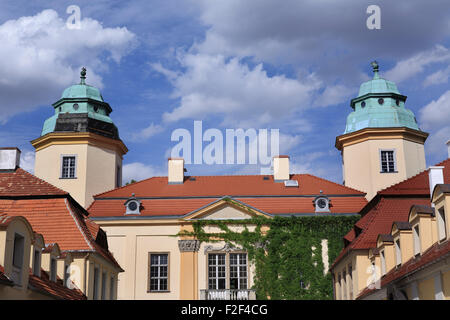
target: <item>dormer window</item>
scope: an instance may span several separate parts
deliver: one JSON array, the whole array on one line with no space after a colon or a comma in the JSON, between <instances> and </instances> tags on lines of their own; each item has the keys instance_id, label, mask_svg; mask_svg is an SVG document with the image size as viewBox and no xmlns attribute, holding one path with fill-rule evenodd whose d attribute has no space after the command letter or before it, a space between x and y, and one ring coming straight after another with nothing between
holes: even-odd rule
<instances>
[{"instance_id":1,"label":"dormer window","mask_svg":"<svg viewBox=\"0 0 450 320\"><path fill-rule=\"evenodd\" d=\"M24 258L24 246L25 238L21 235L16 233L14 237L13 257L12 266L13 266L12 279L16 285L21 285L22 273Z\"/></svg>"},{"instance_id":2,"label":"dormer window","mask_svg":"<svg viewBox=\"0 0 450 320\"><path fill-rule=\"evenodd\" d=\"M396 259L396 265L398 266L402 263L401 258L401 252L400 241L398 238L395 242Z\"/></svg>"},{"instance_id":3,"label":"dormer window","mask_svg":"<svg viewBox=\"0 0 450 320\"><path fill-rule=\"evenodd\" d=\"M413 232L414 250L414 255L416 255L420 254L421 249L420 246L420 237L419 224L418 224L413 228Z\"/></svg>"},{"instance_id":4,"label":"dormer window","mask_svg":"<svg viewBox=\"0 0 450 320\"><path fill-rule=\"evenodd\" d=\"M35 249L33 255L33 274L36 276L40 277L41 263L41 253L39 249Z\"/></svg>"},{"instance_id":5,"label":"dormer window","mask_svg":"<svg viewBox=\"0 0 450 320\"><path fill-rule=\"evenodd\" d=\"M50 280L54 282L56 282L57 278L57 263L56 259L52 257L50 263Z\"/></svg>"},{"instance_id":6,"label":"dormer window","mask_svg":"<svg viewBox=\"0 0 450 320\"><path fill-rule=\"evenodd\" d=\"M330 212L329 208L330 206L330 202L328 198L324 196L319 196L314 200L315 212Z\"/></svg>"},{"instance_id":7,"label":"dormer window","mask_svg":"<svg viewBox=\"0 0 450 320\"><path fill-rule=\"evenodd\" d=\"M441 241L445 240L447 236L446 227L446 219L445 214L444 207L443 207L438 210L437 211L438 233L439 240Z\"/></svg>"},{"instance_id":8,"label":"dormer window","mask_svg":"<svg viewBox=\"0 0 450 320\"><path fill-rule=\"evenodd\" d=\"M132 197L125 202L126 210L125 214L140 214L140 210L141 202L133 196L135 195L133 193Z\"/></svg>"}]
</instances>

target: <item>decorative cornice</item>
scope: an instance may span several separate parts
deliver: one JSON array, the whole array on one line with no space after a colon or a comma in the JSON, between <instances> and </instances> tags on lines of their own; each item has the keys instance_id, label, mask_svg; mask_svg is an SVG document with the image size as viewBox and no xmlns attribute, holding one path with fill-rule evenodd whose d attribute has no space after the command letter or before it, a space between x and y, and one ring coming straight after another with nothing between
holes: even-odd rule
<instances>
[{"instance_id":1,"label":"decorative cornice","mask_svg":"<svg viewBox=\"0 0 450 320\"><path fill-rule=\"evenodd\" d=\"M178 243L179 248L180 252L196 252L199 250L200 246L200 241L198 240L179 240Z\"/></svg>"},{"instance_id":2,"label":"decorative cornice","mask_svg":"<svg viewBox=\"0 0 450 320\"><path fill-rule=\"evenodd\" d=\"M236 251L241 251L243 250L234 246L229 243L227 243L222 247L215 247L211 245L205 246L204 251L205 255L208 252L216 251L223 252L227 252L225 253Z\"/></svg>"}]
</instances>

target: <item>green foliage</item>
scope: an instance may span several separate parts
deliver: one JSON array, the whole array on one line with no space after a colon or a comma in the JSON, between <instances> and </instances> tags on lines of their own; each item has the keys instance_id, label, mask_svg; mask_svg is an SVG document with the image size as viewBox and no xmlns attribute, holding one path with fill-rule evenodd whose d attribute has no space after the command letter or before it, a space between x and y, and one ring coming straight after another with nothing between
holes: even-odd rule
<instances>
[{"instance_id":1,"label":"green foliage","mask_svg":"<svg viewBox=\"0 0 450 320\"><path fill-rule=\"evenodd\" d=\"M196 220L193 225L194 232L185 232L178 234L194 236L200 241L205 242L225 241L233 245L238 245L247 250L250 261L255 264L255 283L254 288L258 299L317 299L332 299L332 280L330 272L323 274L324 269L321 252L321 239L328 239L328 249L329 265L331 265L341 250L343 245L342 238L353 226L360 216L293 216L291 217L274 217L273 219L260 217L244 220ZM220 228L220 232L210 233L205 232L205 226L214 226ZM242 226L244 230L240 232L232 230L231 226ZM265 225L270 229L264 233L261 228ZM233 202L236 206L240 204Z\"/></svg>"}]
</instances>

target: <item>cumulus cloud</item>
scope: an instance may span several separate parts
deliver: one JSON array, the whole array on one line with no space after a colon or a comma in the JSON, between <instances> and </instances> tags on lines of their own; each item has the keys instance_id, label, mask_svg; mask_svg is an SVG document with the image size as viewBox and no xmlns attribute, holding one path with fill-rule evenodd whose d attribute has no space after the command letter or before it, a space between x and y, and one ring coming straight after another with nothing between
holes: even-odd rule
<instances>
[{"instance_id":1,"label":"cumulus cloud","mask_svg":"<svg viewBox=\"0 0 450 320\"><path fill-rule=\"evenodd\" d=\"M24 150L23 152L22 150L20 161L20 167L25 170L31 173L34 173L35 151Z\"/></svg>"},{"instance_id":2,"label":"cumulus cloud","mask_svg":"<svg viewBox=\"0 0 450 320\"><path fill-rule=\"evenodd\" d=\"M14 20L5 21L0 27L0 67L2 71L0 75L0 121L4 122L12 115L32 110L38 106L52 103L54 99L60 95L63 88L71 84L79 81L79 71L81 66L86 66L88 70L88 83L102 88L102 79L99 73L107 70L107 59L117 62L133 48L136 42L135 35L125 28L104 28L99 21L88 18L83 18L79 29L67 29L66 22L53 10L45 10L33 16L27 16Z\"/></svg>"},{"instance_id":3,"label":"cumulus cloud","mask_svg":"<svg viewBox=\"0 0 450 320\"><path fill-rule=\"evenodd\" d=\"M262 126L288 119L296 112L301 112L314 106L312 102L313 97L319 97L319 104L323 106L339 103L348 92L341 87L333 89L324 89L324 84L312 73L305 76L301 79L295 79L282 75L269 75L264 69L262 64L258 64L252 68L237 57L229 58L222 55L196 54L187 53L180 58L180 62L186 71L178 73L166 69L159 64L154 66L154 70L167 77L174 87L172 98L180 99L179 106L170 112L163 113L163 121L174 122L185 118L198 119L203 119L209 115L218 115L223 116L222 125L228 125L248 127Z\"/></svg>"},{"instance_id":4,"label":"cumulus cloud","mask_svg":"<svg viewBox=\"0 0 450 320\"><path fill-rule=\"evenodd\" d=\"M123 166L123 178L122 180L124 184L133 180L137 181L148 178L158 176L167 176L167 172L157 167L151 165L147 165L140 162L132 162Z\"/></svg>"},{"instance_id":5,"label":"cumulus cloud","mask_svg":"<svg viewBox=\"0 0 450 320\"><path fill-rule=\"evenodd\" d=\"M134 141L144 141L157 134L158 134L165 130L162 126L157 124L151 123L149 126L143 129L136 133L133 133L131 139Z\"/></svg>"},{"instance_id":6,"label":"cumulus cloud","mask_svg":"<svg viewBox=\"0 0 450 320\"><path fill-rule=\"evenodd\" d=\"M449 120L450 110L450 90L448 90L436 100L431 101L429 104L420 109L419 113L421 126L423 129L431 132L430 136L427 141L426 146L428 152L441 156L445 156L446 150L445 144L450 138L450 124Z\"/></svg>"},{"instance_id":7,"label":"cumulus cloud","mask_svg":"<svg viewBox=\"0 0 450 320\"><path fill-rule=\"evenodd\" d=\"M435 63L450 62L450 50L442 45L436 45L434 48L420 52L411 57L400 61L390 70L386 72L384 76L388 79L393 81L400 82L410 78L424 71L425 68L430 65ZM426 80L430 85L433 79L432 80Z\"/></svg>"},{"instance_id":8,"label":"cumulus cloud","mask_svg":"<svg viewBox=\"0 0 450 320\"><path fill-rule=\"evenodd\" d=\"M425 87L433 85L443 84L448 82L448 79L450 75L450 66L447 67L447 68L439 70L427 76L423 83Z\"/></svg>"}]
</instances>

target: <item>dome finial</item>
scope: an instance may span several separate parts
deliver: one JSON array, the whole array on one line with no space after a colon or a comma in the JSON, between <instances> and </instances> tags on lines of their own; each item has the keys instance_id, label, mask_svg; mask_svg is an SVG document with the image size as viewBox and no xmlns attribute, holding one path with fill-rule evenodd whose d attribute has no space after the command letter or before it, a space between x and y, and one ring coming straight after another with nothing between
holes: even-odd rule
<instances>
[{"instance_id":1,"label":"dome finial","mask_svg":"<svg viewBox=\"0 0 450 320\"><path fill-rule=\"evenodd\" d=\"M379 79L378 70L379 72L379 66L376 60L375 60L371 62L371 65L373 69L374 75L374 79Z\"/></svg>"},{"instance_id":2,"label":"dome finial","mask_svg":"<svg viewBox=\"0 0 450 320\"><path fill-rule=\"evenodd\" d=\"M82 67L80 74L80 80L81 78L80 84L85 85L86 73L86 68L84 67Z\"/></svg>"}]
</instances>

